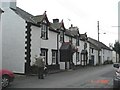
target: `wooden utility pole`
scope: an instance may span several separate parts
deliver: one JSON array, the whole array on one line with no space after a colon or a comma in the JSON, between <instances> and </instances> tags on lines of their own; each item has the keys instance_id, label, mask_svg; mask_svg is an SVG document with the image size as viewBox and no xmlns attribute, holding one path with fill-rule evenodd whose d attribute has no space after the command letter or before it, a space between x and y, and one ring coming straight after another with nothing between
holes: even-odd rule
<instances>
[{"instance_id":1,"label":"wooden utility pole","mask_svg":"<svg viewBox=\"0 0 120 90\"><path fill-rule=\"evenodd\" d=\"M97 21L98 25L97 24L98 30L98 43L99 41L99 33L100 35L99 30L99 21ZM99 43L98 46L98 61L100 65L100 61L99 50Z\"/></svg>"},{"instance_id":2,"label":"wooden utility pole","mask_svg":"<svg viewBox=\"0 0 120 90\"><path fill-rule=\"evenodd\" d=\"M98 22L98 27L97 25L98 29L98 42L99 40L99 33L100 35L99 30L99 20Z\"/></svg>"}]
</instances>

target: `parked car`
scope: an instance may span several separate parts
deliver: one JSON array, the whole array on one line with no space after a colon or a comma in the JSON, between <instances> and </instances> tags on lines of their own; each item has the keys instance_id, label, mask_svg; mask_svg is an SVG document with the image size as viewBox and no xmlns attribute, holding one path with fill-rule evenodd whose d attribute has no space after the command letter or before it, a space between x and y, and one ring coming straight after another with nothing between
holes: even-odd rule
<instances>
[{"instance_id":1,"label":"parked car","mask_svg":"<svg viewBox=\"0 0 120 90\"><path fill-rule=\"evenodd\" d=\"M6 69L2 69L1 71L0 69L0 78L2 79L1 82L2 88L6 88L10 83L11 82L13 81L15 77L12 71Z\"/></svg>"},{"instance_id":2,"label":"parked car","mask_svg":"<svg viewBox=\"0 0 120 90\"><path fill-rule=\"evenodd\" d=\"M113 80L113 87L116 88L120 88L120 63L116 63L112 65L116 68L115 76Z\"/></svg>"}]
</instances>

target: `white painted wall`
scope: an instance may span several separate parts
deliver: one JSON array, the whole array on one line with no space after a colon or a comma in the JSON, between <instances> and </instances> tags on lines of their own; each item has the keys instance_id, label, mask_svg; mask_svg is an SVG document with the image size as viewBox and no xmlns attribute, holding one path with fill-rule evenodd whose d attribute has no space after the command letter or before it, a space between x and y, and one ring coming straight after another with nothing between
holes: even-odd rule
<instances>
[{"instance_id":1,"label":"white painted wall","mask_svg":"<svg viewBox=\"0 0 120 90\"><path fill-rule=\"evenodd\" d=\"M34 26L32 26L31 36L32 34L31 38L32 42L31 40L31 58L32 62L31 60L31 65L34 63L35 59L34 60L35 55L39 55L40 53L40 48L44 48L48 49L48 65L51 65L52 61L52 49L57 50L57 33L52 31L48 30L48 40L45 40L39 37L41 37L41 28Z\"/></svg>"},{"instance_id":2,"label":"white painted wall","mask_svg":"<svg viewBox=\"0 0 120 90\"><path fill-rule=\"evenodd\" d=\"M105 61L110 60L108 61L112 60L112 51L106 49L102 49L101 54L102 52L102 65ZM104 50L104 54L103 52Z\"/></svg>"},{"instance_id":3,"label":"white painted wall","mask_svg":"<svg viewBox=\"0 0 120 90\"><path fill-rule=\"evenodd\" d=\"M89 56L90 54L90 58L91 60L91 55L95 56L94 57L94 65L98 64L98 50L94 49L93 48L93 52L92 54L92 49L90 49L89 54L90 52Z\"/></svg>"},{"instance_id":4,"label":"white painted wall","mask_svg":"<svg viewBox=\"0 0 120 90\"><path fill-rule=\"evenodd\" d=\"M25 55L25 33L26 27L25 29L26 24L24 20L10 9L8 8L3 8L4 12L4 14L2 16L2 31L3 29L2 36L2 62L3 68L6 68L12 70L13 72L20 73L24 73L24 69Z\"/></svg>"},{"instance_id":5,"label":"white painted wall","mask_svg":"<svg viewBox=\"0 0 120 90\"><path fill-rule=\"evenodd\" d=\"M89 55L90 49L90 45L87 41L87 45L88 57L87 64L89 64L90 54Z\"/></svg>"},{"instance_id":6,"label":"white painted wall","mask_svg":"<svg viewBox=\"0 0 120 90\"><path fill-rule=\"evenodd\" d=\"M41 31L39 27L33 26L31 26L31 65L33 65L35 61L35 57L34 59L35 55L40 55L40 44L41 46L40 39L40 31Z\"/></svg>"},{"instance_id":7,"label":"white painted wall","mask_svg":"<svg viewBox=\"0 0 120 90\"><path fill-rule=\"evenodd\" d=\"M41 39L40 43L41 41L41 47L43 48L47 48L48 50L48 65L51 65L52 63L52 49L57 50L57 34L59 33L54 32L49 30L48 33L48 40Z\"/></svg>"},{"instance_id":8,"label":"white painted wall","mask_svg":"<svg viewBox=\"0 0 120 90\"><path fill-rule=\"evenodd\" d=\"M76 66L76 51L73 55L73 62ZM74 37L72 40L73 45L76 46L76 39Z\"/></svg>"},{"instance_id":9,"label":"white painted wall","mask_svg":"<svg viewBox=\"0 0 120 90\"><path fill-rule=\"evenodd\" d=\"M116 60L117 56L116 58L116 52L114 51L112 51L112 60L115 64Z\"/></svg>"}]
</instances>

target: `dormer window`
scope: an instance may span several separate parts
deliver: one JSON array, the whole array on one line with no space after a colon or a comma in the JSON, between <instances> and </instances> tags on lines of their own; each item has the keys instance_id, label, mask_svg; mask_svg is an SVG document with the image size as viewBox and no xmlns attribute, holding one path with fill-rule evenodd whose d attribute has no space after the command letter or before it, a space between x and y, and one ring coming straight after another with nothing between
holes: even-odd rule
<instances>
[{"instance_id":1,"label":"dormer window","mask_svg":"<svg viewBox=\"0 0 120 90\"><path fill-rule=\"evenodd\" d=\"M47 26L43 24L41 27L41 38L44 39L48 39L48 27Z\"/></svg>"},{"instance_id":2,"label":"dormer window","mask_svg":"<svg viewBox=\"0 0 120 90\"><path fill-rule=\"evenodd\" d=\"M62 30L60 33L60 42L64 42L64 32Z\"/></svg>"}]
</instances>

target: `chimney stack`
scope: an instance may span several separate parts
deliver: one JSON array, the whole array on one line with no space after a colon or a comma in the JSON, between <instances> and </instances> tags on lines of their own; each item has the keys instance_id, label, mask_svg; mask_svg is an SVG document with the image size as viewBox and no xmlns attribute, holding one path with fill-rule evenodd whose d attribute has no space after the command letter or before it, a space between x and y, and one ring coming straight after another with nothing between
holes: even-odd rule
<instances>
[{"instance_id":1,"label":"chimney stack","mask_svg":"<svg viewBox=\"0 0 120 90\"><path fill-rule=\"evenodd\" d=\"M59 23L59 19L53 19L53 23Z\"/></svg>"}]
</instances>

